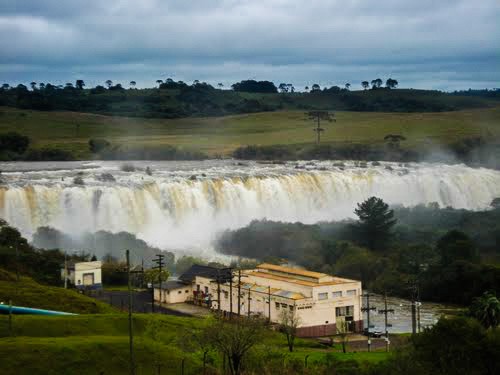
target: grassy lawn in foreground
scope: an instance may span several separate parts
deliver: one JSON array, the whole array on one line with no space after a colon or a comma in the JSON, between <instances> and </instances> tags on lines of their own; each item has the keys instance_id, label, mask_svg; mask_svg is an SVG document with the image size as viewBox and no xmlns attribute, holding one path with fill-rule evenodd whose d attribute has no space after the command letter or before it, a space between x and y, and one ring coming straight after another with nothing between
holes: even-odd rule
<instances>
[{"instance_id":1,"label":"grassy lawn in foreground","mask_svg":"<svg viewBox=\"0 0 500 375\"><path fill-rule=\"evenodd\" d=\"M172 145L199 150L213 156L217 155L226 156L239 146L251 144L264 145L287 144L305 144L314 142L313 123L307 120L303 111L270 112L219 117L178 119L174 120L115 117L73 112L44 112L0 107L0 132L16 131L31 137L35 147L55 147L70 151L78 158L87 159L92 157L88 149L88 139L93 138L105 138L115 145L120 144L145 147ZM324 143L382 143L386 134L403 134L407 139L401 146L411 148L450 143L467 137L482 136L489 139L500 139L500 106L495 107L448 112L426 113L336 112L337 121L325 124L326 131L321 135Z\"/></svg>"},{"instance_id":2,"label":"grassy lawn in foreground","mask_svg":"<svg viewBox=\"0 0 500 375\"><path fill-rule=\"evenodd\" d=\"M50 317L44 316L13 316L13 337L7 337L7 316L0 316L0 344L0 354L3 373L30 374L36 373L53 374L98 374L102 371L106 374L122 374L128 370L128 325L127 314L107 314ZM166 315L134 314L134 324L135 350L138 374L148 374L155 373L158 364L162 365L162 374L176 374L180 372L182 358L185 358L185 366L186 374L196 374L200 372L202 352L185 352L180 349L178 341L186 330L201 328L206 323L204 319L170 316ZM319 345L315 340L305 339L297 339L296 348L292 354L288 352L285 339L281 334L270 332L259 346L261 352L270 350L282 356L284 361L295 360L301 362L308 356L308 363L320 362L329 355L340 361L350 360L373 363L384 360L389 354L381 352L340 353L338 348L330 349Z\"/></svg>"}]
</instances>

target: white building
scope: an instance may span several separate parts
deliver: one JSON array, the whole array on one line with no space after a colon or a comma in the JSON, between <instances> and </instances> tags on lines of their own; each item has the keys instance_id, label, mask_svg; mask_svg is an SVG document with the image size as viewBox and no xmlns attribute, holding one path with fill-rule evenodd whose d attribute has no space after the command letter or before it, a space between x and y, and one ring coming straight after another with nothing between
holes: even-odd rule
<instances>
[{"instance_id":1,"label":"white building","mask_svg":"<svg viewBox=\"0 0 500 375\"><path fill-rule=\"evenodd\" d=\"M102 261L92 261L90 262L82 262L72 263L67 265L67 275L64 267L61 271L61 275L63 279L63 281L66 276L68 282L72 285L79 289L98 289L102 288L102 270L101 272L102 265Z\"/></svg>"},{"instance_id":2,"label":"white building","mask_svg":"<svg viewBox=\"0 0 500 375\"><path fill-rule=\"evenodd\" d=\"M302 336L325 336L337 333L337 327L345 327L349 330L358 332L362 330L362 322L361 301L362 289L360 281L341 278L321 273L269 264L261 264L255 270L241 271L241 281L233 271L232 278L229 270L218 270L211 267L195 266L179 278L183 284L169 288L165 284L163 301L184 302L189 301L215 309L219 308L218 300L220 295L220 310L226 313L246 315L260 315L275 323L279 323L284 309L293 312L299 321L298 335ZM155 299L160 294L155 289Z\"/></svg>"}]
</instances>

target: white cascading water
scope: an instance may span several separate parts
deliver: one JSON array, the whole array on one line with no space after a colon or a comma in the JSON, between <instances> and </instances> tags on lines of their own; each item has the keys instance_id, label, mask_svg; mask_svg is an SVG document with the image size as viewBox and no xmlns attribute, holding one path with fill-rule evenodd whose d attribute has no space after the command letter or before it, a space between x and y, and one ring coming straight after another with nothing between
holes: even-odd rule
<instances>
[{"instance_id":1,"label":"white cascading water","mask_svg":"<svg viewBox=\"0 0 500 375\"><path fill-rule=\"evenodd\" d=\"M30 166L35 169L20 171L13 165L0 165L3 170L3 183L0 187L0 216L19 229L29 239L39 226L50 226L72 235L101 230L114 232L127 231L160 248L193 251L209 250L216 234L222 230L243 227L253 220L265 218L278 221L311 223L351 218L356 204L373 195L380 197L390 204L402 204L406 206L436 202L440 205L474 210L487 208L494 197L500 197L500 172L482 168L473 169L463 165L413 164L402 166L391 162L364 168L353 162L343 165L331 161L313 163L289 163L285 165L261 165L254 163L239 165L234 162L207 162L199 163L150 162L154 171L153 176L146 175L143 170L130 173L120 171L120 163L103 162L67 168L61 163L50 171L44 170L44 165ZM112 173L116 182L102 182L96 178L104 172ZM85 185L74 185L73 178L81 172ZM137 162L143 169L148 163Z\"/></svg>"}]
</instances>

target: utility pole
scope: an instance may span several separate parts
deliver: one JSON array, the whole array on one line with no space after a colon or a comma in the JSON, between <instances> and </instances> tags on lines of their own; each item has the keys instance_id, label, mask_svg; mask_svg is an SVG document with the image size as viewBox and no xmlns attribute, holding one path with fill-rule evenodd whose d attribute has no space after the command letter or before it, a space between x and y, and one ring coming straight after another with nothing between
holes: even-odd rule
<instances>
[{"instance_id":1,"label":"utility pole","mask_svg":"<svg viewBox=\"0 0 500 375\"><path fill-rule=\"evenodd\" d=\"M238 299L237 297L238 302L237 311L239 317L241 313L241 271L239 268L238 273Z\"/></svg>"},{"instance_id":2,"label":"utility pole","mask_svg":"<svg viewBox=\"0 0 500 375\"><path fill-rule=\"evenodd\" d=\"M366 298L366 307L361 308L361 312L362 311L367 313L367 331L368 339L367 343L368 347L368 352L372 351L371 350L371 346L370 327L371 329L370 322L370 315L371 311L376 310L376 307L370 307L370 298L371 294L370 293L366 293L362 296Z\"/></svg>"},{"instance_id":3,"label":"utility pole","mask_svg":"<svg viewBox=\"0 0 500 375\"><path fill-rule=\"evenodd\" d=\"M64 288L67 289L67 280L68 276L67 259L67 253L65 250L64 255Z\"/></svg>"},{"instance_id":4,"label":"utility pole","mask_svg":"<svg viewBox=\"0 0 500 375\"><path fill-rule=\"evenodd\" d=\"M152 267L152 269L158 269L159 273L158 277L159 287L159 300L161 306L162 298L162 284L161 286L162 279L162 275L163 267L165 266L164 261L165 255L161 254L157 254L153 261L157 265ZM154 296L154 280L153 278L152 285L152 312L154 312L154 307L155 303Z\"/></svg>"},{"instance_id":5,"label":"utility pole","mask_svg":"<svg viewBox=\"0 0 500 375\"><path fill-rule=\"evenodd\" d=\"M388 309L387 304L387 295L385 292L384 297L384 309L378 311L380 315L381 314L385 314L385 333L386 349L387 353L389 351L389 347L390 343L389 338L388 327L391 327L392 325L388 323L388 313L394 313L394 309Z\"/></svg>"},{"instance_id":6,"label":"utility pole","mask_svg":"<svg viewBox=\"0 0 500 375\"><path fill-rule=\"evenodd\" d=\"M217 269L217 309L218 315L220 315L221 307L221 299L220 294L221 296L220 283L220 269Z\"/></svg>"},{"instance_id":7,"label":"utility pole","mask_svg":"<svg viewBox=\"0 0 500 375\"><path fill-rule=\"evenodd\" d=\"M135 375L134 351L133 350L133 336L132 313L132 302L130 268L130 251L126 250L127 273L128 289L128 312L129 334L129 346L130 374Z\"/></svg>"},{"instance_id":8,"label":"utility pole","mask_svg":"<svg viewBox=\"0 0 500 375\"><path fill-rule=\"evenodd\" d=\"M229 293L230 301L230 312L229 319L232 319L233 311L233 272L231 268L230 269L230 281L229 279L230 287L230 295Z\"/></svg>"},{"instance_id":9,"label":"utility pole","mask_svg":"<svg viewBox=\"0 0 500 375\"><path fill-rule=\"evenodd\" d=\"M251 291L251 286L250 284L248 291L248 317L250 317L251 311L251 293L250 295Z\"/></svg>"},{"instance_id":10,"label":"utility pole","mask_svg":"<svg viewBox=\"0 0 500 375\"><path fill-rule=\"evenodd\" d=\"M415 335L417 331L417 327L416 308L416 297L418 288L417 284L414 279L409 287L411 290L411 311L412 331L412 335Z\"/></svg>"},{"instance_id":11,"label":"utility pole","mask_svg":"<svg viewBox=\"0 0 500 375\"><path fill-rule=\"evenodd\" d=\"M271 323L271 288L272 287L268 286L268 304L269 302L268 309L269 323Z\"/></svg>"}]
</instances>

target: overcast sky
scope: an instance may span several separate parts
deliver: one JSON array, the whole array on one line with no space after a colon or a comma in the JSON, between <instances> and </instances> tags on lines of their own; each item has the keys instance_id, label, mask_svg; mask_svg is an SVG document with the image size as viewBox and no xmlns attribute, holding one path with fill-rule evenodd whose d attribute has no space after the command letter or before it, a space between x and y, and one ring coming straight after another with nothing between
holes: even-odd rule
<instances>
[{"instance_id":1,"label":"overcast sky","mask_svg":"<svg viewBox=\"0 0 500 375\"><path fill-rule=\"evenodd\" d=\"M299 88L318 82L321 86L342 85L347 82L359 89L361 80L396 78L402 87L431 88L445 90L500 87L500 0L187 0L0 0L0 83L50 82L60 84L83 78L89 87L103 83L107 78L128 86L129 80L135 80L141 87L154 85L157 79L171 78L191 82L196 79L214 84L221 82L226 86L243 79L273 80L276 84L289 81Z\"/></svg>"}]
</instances>

